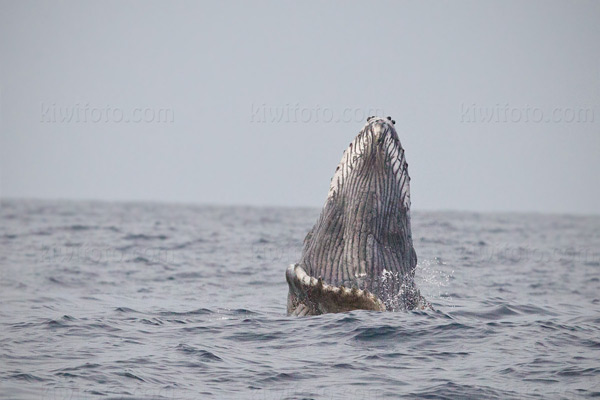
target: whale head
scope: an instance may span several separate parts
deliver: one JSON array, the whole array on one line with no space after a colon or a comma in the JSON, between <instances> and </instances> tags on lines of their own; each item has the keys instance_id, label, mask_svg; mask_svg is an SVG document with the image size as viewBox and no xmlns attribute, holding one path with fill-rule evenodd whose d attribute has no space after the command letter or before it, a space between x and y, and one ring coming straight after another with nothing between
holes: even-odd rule
<instances>
[{"instance_id":1,"label":"whale head","mask_svg":"<svg viewBox=\"0 0 600 400\"><path fill-rule=\"evenodd\" d=\"M384 305L383 309L392 310L414 308L421 298L414 286L414 275L417 259L412 240L410 221L410 179L405 156L392 118L370 117L364 127L346 149L332 179L327 198L318 221L305 238L302 257L299 263L290 267L286 274L290 289L288 300L288 312L294 315L295 309L306 308L308 314L331 312L331 299L327 300L316 295L312 279L330 288L329 294L337 288L364 295L364 299L376 298L368 307L355 308L377 309Z\"/></svg>"},{"instance_id":2,"label":"whale head","mask_svg":"<svg viewBox=\"0 0 600 400\"><path fill-rule=\"evenodd\" d=\"M379 205L396 206L404 208L408 211L410 207L409 180L404 152L395 129L395 122L390 118L370 117L364 127L346 149L331 181L327 202L334 201L350 201L354 203L364 199L361 195L368 193L377 197ZM387 218L384 213L376 213L371 216L377 218Z\"/></svg>"}]
</instances>

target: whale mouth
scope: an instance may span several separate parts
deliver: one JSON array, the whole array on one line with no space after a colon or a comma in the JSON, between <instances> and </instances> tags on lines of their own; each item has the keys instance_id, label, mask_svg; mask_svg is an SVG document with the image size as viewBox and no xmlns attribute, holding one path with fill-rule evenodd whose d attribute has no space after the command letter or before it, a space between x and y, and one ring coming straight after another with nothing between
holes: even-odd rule
<instances>
[{"instance_id":1,"label":"whale mouth","mask_svg":"<svg viewBox=\"0 0 600 400\"><path fill-rule=\"evenodd\" d=\"M386 307L380 299L366 290L362 290L355 288L350 289L343 286L337 286L326 284L320 279L309 276L303 268L298 264L294 264L289 266L286 272L286 277L290 290L288 298L288 310L294 310L290 315L297 316L315 315L327 313L333 313L344 312L361 309L375 311L385 311Z\"/></svg>"}]
</instances>

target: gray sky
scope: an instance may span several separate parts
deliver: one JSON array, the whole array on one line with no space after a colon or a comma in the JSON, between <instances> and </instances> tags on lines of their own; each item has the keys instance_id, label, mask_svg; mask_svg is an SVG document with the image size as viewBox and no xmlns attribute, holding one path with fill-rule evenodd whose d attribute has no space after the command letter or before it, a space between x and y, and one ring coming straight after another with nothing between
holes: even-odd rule
<instances>
[{"instance_id":1,"label":"gray sky","mask_svg":"<svg viewBox=\"0 0 600 400\"><path fill-rule=\"evenodd\" d=\"M452 209L486 211L528 211L600 214L600 2L417 2L102 2L52 2L2 1L0 8L0 75L1 81L0 196L9 197L127 200L265 205L321 206L326 199L329 182L343 151L371 114L392 115L409 162L413 209Z\"/></svg>"}]
</instances>

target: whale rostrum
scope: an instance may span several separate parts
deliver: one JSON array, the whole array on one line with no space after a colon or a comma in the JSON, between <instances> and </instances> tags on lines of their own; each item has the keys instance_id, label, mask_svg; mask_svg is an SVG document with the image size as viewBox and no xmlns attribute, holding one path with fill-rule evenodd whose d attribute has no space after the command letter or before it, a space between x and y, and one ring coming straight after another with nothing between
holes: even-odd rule
<instances>
[{"instance_id":1,"label":"whale rostrum","mask_svg":"<svg viewBox=\"0 0 600 400\"><path fill-rule=\"evenodd\" d=\"M316 223L305 239L300 261L287 269L286 277L289 287L287 310L289 315L303 316L360 309L379 311L390 311L431 308L421 295L413 280L418 259L413 246L410 222L410 179L404 152L395 129L395 122L391 118L369 117L366 124L345 151L332 179L326 202Z\"/></svg>"}]
</instances>

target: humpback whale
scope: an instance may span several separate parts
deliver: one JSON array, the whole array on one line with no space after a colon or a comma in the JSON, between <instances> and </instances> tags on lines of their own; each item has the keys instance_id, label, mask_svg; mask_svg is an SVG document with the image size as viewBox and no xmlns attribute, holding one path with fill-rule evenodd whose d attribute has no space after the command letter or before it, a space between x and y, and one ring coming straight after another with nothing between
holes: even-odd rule
<instances>
[{"instance_id":1,"label":"humpback whale","mask_svg":"<svg viewBox=\"0 0 600 400\"><path fill-rule=\"evenodd\" d=\"M286 277L289 287L287 306L288 315L301 316L356 310L391 311L431 308L415 286L414 279L417 257L413 246L410 221L410 197L408 167L403 149L395 129L395 122L391 118L369 117L366 124L344 152L342 158L332 178L326 202L316 223L306 236L300 261L289 266L286 271Z\"/></svg>"}]
</instances>

